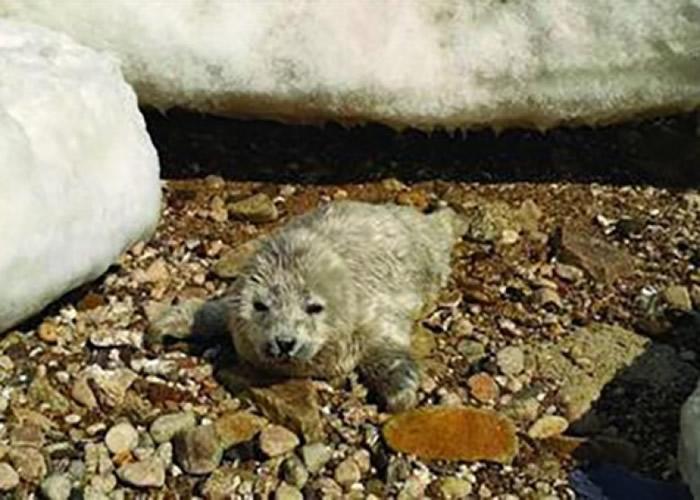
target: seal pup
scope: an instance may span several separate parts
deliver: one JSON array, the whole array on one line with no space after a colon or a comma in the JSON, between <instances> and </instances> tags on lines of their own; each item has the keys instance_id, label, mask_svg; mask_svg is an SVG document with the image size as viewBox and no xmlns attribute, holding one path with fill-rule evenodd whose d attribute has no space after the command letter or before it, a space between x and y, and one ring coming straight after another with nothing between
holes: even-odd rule
<instances>
[{"instance_id":1,"label":"seal pup","mask_svg":"<svg viewBox=\"0 0 700 500\"><path fill-rule=\"evenodd\" d=\"M445 207L426 215L411 207L388 204L375 204L353 201L336 201L291 219L286 225L262 239L228 292L219 302L226 312L228 329L239 357L261 370L285 377L337 378L357 369L364 382L388 411L399 411L416 405L420 369L410 353L410 339L414 323L426 306L432 302L449 278L452 248L464 232L462 219L453 209Z\"/></svg>"}]
</instances>

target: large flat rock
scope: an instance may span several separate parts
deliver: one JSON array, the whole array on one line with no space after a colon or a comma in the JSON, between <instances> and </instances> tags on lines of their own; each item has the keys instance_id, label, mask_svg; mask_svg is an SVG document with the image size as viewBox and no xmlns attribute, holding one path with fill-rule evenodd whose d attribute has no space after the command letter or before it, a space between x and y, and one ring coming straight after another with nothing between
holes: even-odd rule
<instances>
[{"instance_id":1,"label":"large flat rock","mask_svg":"<svg viewBox=\"0 0 700 500\"><path fill-rule=\"evenodd\" d=\"M149 235L157 222L160 209L159 160L147 134L134 92L124 81L116 62L74 42L66 36L37 26L0 19L0 278L0 332L33 314L69 290L100 275L132 243Z\"/></svg>"},{"instance_id":2,"label":"large flat rock","mask_svg":"<svg viewBox=\"0 0 700 500\"><path fill-rule=\"evenodd\" d=\"M562 123L595 125L645 115L688 110L700 105L700 61L696 47L700 36L700 0L614 2L609 0L542 0L520 1L482 0L365 0L344 1L170 0L120 0L100 1L68 0L0 0L0 15L29 20L69 33L82 43L117 56L128 81L134 85L142 102L161 108L181 107L226 115L276 118L296 122L313 122L328 119L350 122L372 120L398 127L471 127L485 124L497 128L517 125L545 129Z\"/></svg>"}]
</instances>

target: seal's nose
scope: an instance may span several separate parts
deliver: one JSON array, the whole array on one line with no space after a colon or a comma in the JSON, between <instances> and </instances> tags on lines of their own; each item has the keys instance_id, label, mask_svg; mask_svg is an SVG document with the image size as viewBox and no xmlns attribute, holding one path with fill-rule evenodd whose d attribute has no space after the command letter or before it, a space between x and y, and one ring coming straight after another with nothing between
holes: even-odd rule
<instances>
[{"instance_id":1,"label":"seal's nose","mask_svg":"<svg viewBox=\"0 0 700 500\"><path fill-rule=\"evenodd\" d=\"M291 354L294 349L296 345L296 341L292 338L276 337L275 342L277 346L280 355L287 355Z\"/></svg>"}]
</instances>

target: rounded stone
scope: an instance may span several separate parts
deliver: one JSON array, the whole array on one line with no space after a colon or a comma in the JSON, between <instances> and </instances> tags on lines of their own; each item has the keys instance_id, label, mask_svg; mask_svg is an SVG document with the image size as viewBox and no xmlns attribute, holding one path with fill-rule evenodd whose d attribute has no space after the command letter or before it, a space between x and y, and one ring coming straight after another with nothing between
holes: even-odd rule
<instances>
[{"instance_id":1,"label":"rounded stone","mask_svg":"<svg viewBox=\"0 0 700 500\"><path fill-rule=\"evenodd\" d=\"M158 457L152 457L141 461L129 463L122 465L117 471L117 475L121 481L133 486L144 488L152 487L157 488L162 487L165 482L165 467L162 460Z\"/></svg>"},{"instance_id":2,"label":"rounded stone","mask_svg":"<svg viewBox=\"0 0 700 500\"><path fill-rule=\"evenodd\" d=\"M139 438L137 430L128 422L123 422L117 424L110 428L105 437L105 444L111 453L118 454L132 451L137 447Z\"/></svg>"},{"instance_id":3,"label":"rounded stone","mask_svg":"<svg viewBox=\"0 0 700 500\"><path fill-rule=\"evenodd\" d=\"M351 458L347 458L338 464L334 472L334 478L337 483L344 487L348 487L360 481L361 479L361 472L355 460Z\"/></svg>"},{"instance_id":4,"label":"rounded stone","mask_svg":"<svg viewBox=\"0 0 700 500\"><path fill-rule=\"evenodd\" d=\"M469 481L455 477L447 477L439 480L438 483L437 488L440 494L440 497L446 500L454 500L468 498L472 490L472 486Z\"/></svg>"},{"instance_id":5,"label":"rounded stone","mask_svg":"<svg viewBox=\"0 0 700 500\"><path fill-rule=\"evenodd\" d=\"M317 473L325 466L332 456L332 449L323 443L318 442L312 443L306 445L301 448L301 456L308 470L312 473Z\"/></svg>"},{"instance_id":6,"label":"rounded stone","mask_svg":"<svg viewBox=\"0 0 700 500\"><path fill-rule=\"evenodd\" d=\"M567 428L569 424L566 418L555 415L547 415L542 417L532 424L532 425L528 430L528 435L534 439L544 439L562 434Z\"/></svg>"},{"instance_id":7,"label":"rounded stone","mask_svg":"<svg viewBox=\"0 0 700 500\"><path fill-rule=\"evenodd\" d=\"M508 346L498 352L496 356L496 361L499 368L502 373L509 376L513 376L522 372L524 368L524 363L525 363L523 350L515 346Z\"/></svg>"},{"instance_id":8,"label":"rounded stone","mask_svg":"<svg viewBox=\"0 0 700 500\"><path fill-rule=\"evenodd\" d=\"M498 398L500 390L497 384L493 378L486 373L477 373L469 378L467 381L471 395L480 402L486 402L493 401Z\"/></svg>"},{"instance_id":9,"label":"rounded stone","mask_svg":"<svg viewBox=\"0 0 700 500\"><path fill-rule=\"evenodd\" d=\"M72 488L72 482L70 478L67 474L52 474L43 480L41 484L41 490L42 494L46 500L67 500L70 496Z\"/></svg>"},{"instance_id":10,"label":"rounded stone","mask_svg":"<svg viewBox=\"0 0 700 500\"><path fill-rule=\"evenodd\" d=\"M153 421L150 428L150 434L154 441L159 444L165 442L170 441L177 433L191 429L196 426L196 421L194 413L190 412L179 412L160 416Z\"/></svg>"},{"instance_id":11,"label":"rounded stone","mask_svg":"<svg viewBox=\"0 0 700 500\"><path fill-rule=\"evenodd\" d=\"M296 488L285 483L282 483L277 489L274 496L275 500L303 500L304 498L303 494Z\"/></svg>"},{"instance_id":12,"label":"rounded stone","mask_svg":"<svg viewBox=\"0 0 700 500\"><path fill-rule=\"evenodd\" d=\"M309 477L309 473L301 460L296 455L292 455L284 461L282 465L282 476L285 481L296 488L303 488Z\"/></svg>"}]
</instances>

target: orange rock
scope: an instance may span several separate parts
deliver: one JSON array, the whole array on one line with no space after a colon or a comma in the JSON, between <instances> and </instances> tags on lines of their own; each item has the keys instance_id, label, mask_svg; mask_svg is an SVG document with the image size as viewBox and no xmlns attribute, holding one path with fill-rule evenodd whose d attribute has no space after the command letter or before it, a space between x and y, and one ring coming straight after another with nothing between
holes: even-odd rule
<instances>
[{"instance_id":1,"label":"orange rock","mask_svg":"<svg viewBox=\"0 0 700 500\"><path fill-rule=\"evenodd\" d=\"M435 407L417 409L396 415L385 424L383 430L385 440L393 450L418 456L423 459L434 459L475 461L482 460L509 464L518 452L518 442L513 421L494 411L455 406L451 407L440 406Z\"/></svg>"},{"instance_id":2,"label":"orange rock","mask_svg":"<svg viewBox=\"0 0 700 500\"><path fill-rule=\"evenodd\" d=\"M499 389L494 379L486 373L478 373L470 377L467 381L471 394L474 398L481 402L487 402L495 400L499 395Z\"/></svg>"},{"instance_id":3,"label":"orange rock","mask_svg":"<svg viewBox=\"0 0 700 500\"><path fill-rule=\"evenodd\" d=\"M53 323L48 321L41 324L38 329L37 334L40 339L46 343L53 344L57 342L59 337L58 330L57 326Z\"/></svg>"},{"instance_id":4,"label":"orange rock","mask_svg":"<svg viewBox=\"0 0 700 500\"><path fill-rule=\"evenodd\" d=\"M220 439L224 448L229 448L238 444L252 440L257 433L261 430L266 420L262 418L244 411L236 411L227 413L218 418L214 424L216 432Z\"/></svg>"}]
</instances>

